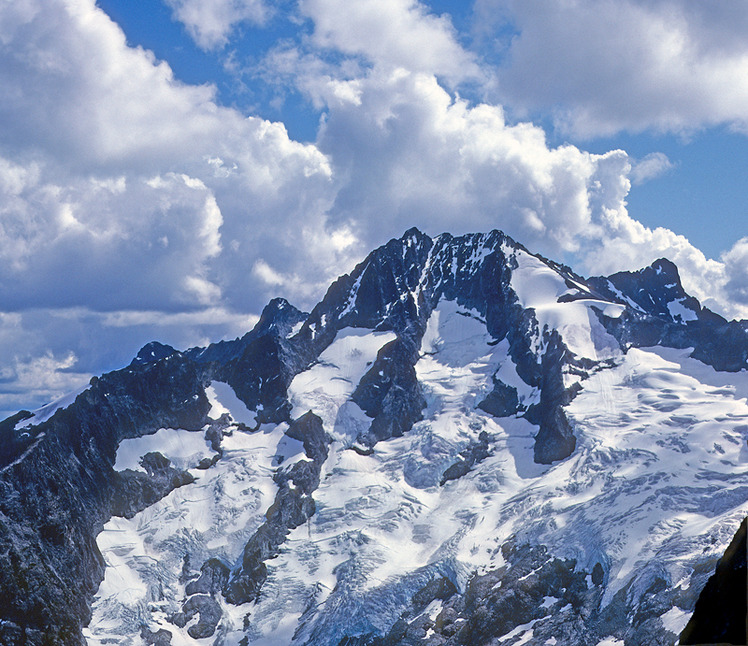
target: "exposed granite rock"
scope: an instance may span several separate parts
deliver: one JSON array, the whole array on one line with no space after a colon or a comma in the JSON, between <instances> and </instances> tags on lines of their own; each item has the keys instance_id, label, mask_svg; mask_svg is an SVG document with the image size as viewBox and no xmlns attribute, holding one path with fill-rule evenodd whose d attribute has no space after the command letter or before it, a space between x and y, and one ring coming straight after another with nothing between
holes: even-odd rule
<instances>
[{"instance_id":1,"label":"exposed granite rock","mask_svg":"<svg viewBox=\"0 0 748 646\"><path fill-rule=\"evenodd\" d=\"M360 381L351 398L373 420L367 432L357 440L369 447L380 441L399 436L408 431L422 416L422 411L426 404L417 379L414 367L419 355L411 343L398 338L381 348L374 363Z\"/></svg>"},{"instance_id":2,"label":"exposed granite rock","mask_svg":"<svg viewBox=\"0 0 748 646\"><path fill-rule=\"evenodd\" d=\"M213 597L203 594L195 594L184 603L182 611L170 617L171 623L183 629L192 619L195 615L199 615L198 622L191 626L187 631L189 635L195 639L201 639L209 637L213 635L222 615L219 603Z\"/></svg>"},{"instance_id":3,"label":"exposed granite rock","mask_svg":"<svg viewBox=\"0 0 748 646\"><path fill-rule=\"evenodd\" d=\"M230 571L229 567L217 558L211 558L203 564L199 578L188 583L185 588L186 595L201 594L206 594L214 596L222 590L229 577Z\"/></svg>"},{"instance_id":4,"label":"exposed granite rock","mask_svg":"<svg viewBox=\"0 0 748 646\"><path fill-rule=\"evenodd\" d=\"M212 557L202 565L200 576L196 579L188 582L185 588L185 592L188 597L182 605L182 610L169 617L169 621L179 627L183 628L192 620L195 615L199 615L198 621L188 629L188 634L196 639L211 637L215 632L222 615L220 604L217 599L228 580L230 572L229 567L218 559ZM187 570L189 565L186 559L183 570Z\"/></svg>"},{"instance_id":5,"label":"exposed granite rock","mask_svg":"<svg viewBox=\"0 0 748 646\"><path fill-rule=\"evenodd\" d=\"M285 435L302 442L306 455L316 464L320 465L328 458L328 449L331 439L324 431L321 420L317 415L309 411L290 424L288 429L285 431Z\"/></svg>"},{"instance_id":6,"label":"exposed granite rock","mask_svg":"<svg viewBox=\"0 0 748 646\"><path fill-rule=\"evenodd\" d=\"M494 375L493 380L493 389L477 406L492 416L500 418L512 416L523 410L520 405L518 396L517 389L502 382Z\"/></svg>"},{"instance_id":7,"label":"exposed granite rock","mask_svg":"<svg viewBox=\"0 0 748 646\"><path fill-rule=\"evenodd\" d=\"M417 291L423 277L423 269L433 251L434 240L413 227L399 239L394 239L374 251L351 272L334 283L321 303L312 312L309 322L319 321L324 313L327 321L338 321L337 325L395 331L401 338L408 340L417 347L431 306L431 295L423 289L418 296Z\"/></svg>"},{"instance_id":8,"label":"exposed granite rock","mask_svg":"<svg viewBox=\"0 0 748 646\"><path fill-rule=\"evenodd\" d=\"M260 527L244 547L241 569L233 574L224 588L224 595L229 602L237 605L255 600L267 577L267 568L264 561L277 556L279 548L285 540L289 531L303 524L315 512L315 503L311 496L301 488L291 488L288 483L297 481L293 472L289 479L282 482L273 504L266 513L267 520ZM298 467L303 461L295 464L291 471L298 471L303 467ZM307 482L305 477L301 482Z\"/></svg>"},{"instance_id":9,"label":"exposed granite rock","mask_svg":"<svg viewBox=\"0 0 748 646\"><path fill-rule=\"evenodd\" d=\"M467 474L475 464L480 462L490 455L488 447L489 437L487 433L483 431L479 435L479 440L462 451L460 459L448 467L444 472L441 479L440 486L443 486L447 481L457 479Z\"/></svg>"},{"instance_id":10,"label":"exposed granite rock","mask_svg":"<svg viewBox=\"0 0 748 646\"><path fill-rule=\"evenodd\" d=\"M195 478L188 472L173 467L168 459L158 452L145 454L142 459L141 464L146 469L146 473L128 469L121 472L115 472L113 479L113 491L111 501L111 515L129 518L156 502L178 487L194 482Z\"/></svg>"},{"instance_id":11,"label":"exposed granite rock","mask_svg":"<svg viewBox=\"0 0 748 646\"><path fill-rule=\"evenodd\" d=\"M0 468L3 468L19 457L35 440L39 432L38 427L31 427L22 431L16 431L15 428L17 424L32 417L32 412L23 410L0 422Z\"/></svg>"},{"instance_id":12,"label":"exposed granite rock","mask_svg":"<svg viewBox=\"0 0 748 646\"><path fill-rule=\"evenodd\" d=\"M154 341L152 341L141 348L131 363L132 366L136 366L148 363L159 361L175 354L177 354L177 350L170 346Z\"/></svg>"},{"instance_id":13,"label":"exposed granite rock","mask_svg":"<svg viewBox=\"0 0 748 646\"><path fill-rule=\"evenodd\" d=\"M500 569L472 576L462 594L450 582L437 580L414 596L412 605L384 636L366 635L348 637L338 643L359 646L412 646L416 645L443 646L485 646L493 644L519 626L533 622L537 639L532 643L542 644L552 636L570 632L570 626L575 626L576 641L558 641L565 646L594 646L598 643L592 635L586 636L578 618L581 613L595 606L602 597L602 588L588 589L584 572L575 571L575 561L552 558L542 546L518 545L511 541L501 548L508 564ZM437 599L443 600L441 608L433 619L423 612L429 602Z\"/></svg>"},{"instance_id":14,"label":"exposed granite rock","mask_svg":"<svg viewBox=\"0 0 748 646\"><path fill-rule=\"evenodd\" d=\"M573 397L576 391L564 388L562 367L569 362L568 351L555 329L549 336L545 352L542 357L541 366L540 403L526 416L540 426L534 446L534 459L536 463L546 464L566 458L574 451L576 440L563 408Z\"/></svg>"},{"instance_id":15,"label":"exposed granite rock","mask_svg":"<svg viewBox=\"0 0 748 646\"><path fill-rule=\"evenodd\" d=\"M168 631L164 629L160 629L154 633L146 627L141 628L141 637L146 646L171 646L172 634Z\"/></svg>"}]
</instances>

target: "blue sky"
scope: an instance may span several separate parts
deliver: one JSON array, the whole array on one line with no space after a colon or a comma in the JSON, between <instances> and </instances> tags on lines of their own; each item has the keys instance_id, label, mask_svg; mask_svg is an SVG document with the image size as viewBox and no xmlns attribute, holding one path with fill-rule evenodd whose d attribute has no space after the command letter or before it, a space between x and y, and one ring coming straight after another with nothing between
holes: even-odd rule
<instances>
[{"instance_id":1,"label":"blue sky","mask_svg":"<svg viewBox=\"0 0 748 646\"><path fill-rule=\"evenodd\" d=\"M501 228L532 249L565 262L587 275L639 268L664 255L678 263L687 290L726 317L748 318L748 230L745 201L748 161L748 1L620 0L527 2L519 0L210 0L20 0L0 6L0 352L0 411L37 406L100 373L125 365L142 344L154 338L181 348L239 335L250 328L267 299L280 294L304 309L313 305L333 278L351 269L369 250L414 225L432 234Z\"/></svg>"}]
</instances>

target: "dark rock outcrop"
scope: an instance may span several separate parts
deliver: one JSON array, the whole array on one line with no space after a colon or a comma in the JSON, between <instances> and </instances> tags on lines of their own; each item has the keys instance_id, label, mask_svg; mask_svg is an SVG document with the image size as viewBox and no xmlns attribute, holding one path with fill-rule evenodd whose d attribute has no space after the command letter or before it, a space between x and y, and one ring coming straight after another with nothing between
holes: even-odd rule
<instances>
[{"instance_id":1,"label":"dark rock outcrop","mask_svg":"<svg viewBox=\"0 0 748 646\"><path fill-rule=\"evenodd\" d=\"M33 428L35 439L33 449L22 452L0 471L0 553L9 567L0 568L0 589L3 598L2 619L3 643L33 646L51 643L82 645L81 626L86 624L90 615L89 604L103 577L104 564L94 539L110 516L117 481L113 467L116 449L121 440L151 433L163 427L200 429L208 409L208 403L193 363L178 354L161 361L129 367L92 380L90 388L79 395L73 405L57 411L49 420Z\"/></svg>"},{"instance_id":2,"label":"dark rock outcrop","mask_svg":"<svg viewBox=\"0 0 748 646\"><path fill-rule=\"evenodd\" d=\"M493 389L477 406L492 416L500 418L512 416L523 410L520 406L517 389L502 382L493 376Z\"/></svg>"},{"instance_id":3,"label":"dark rock outcrop","mask_svg":"<svg viewBox=\"0 0 748 646\"><path fill-rule=\"evenodd\" d=\"M449 581L436 580L413 597L412 605L382 637L372 634L346 638L339 643L361 646L412 646L416 644L432 646L482 646L499 643L499 639L521 625L532 625L536 642L542 644L555 635L559 643L595 646L600 640L587 630L581 617L592 613L602 597L603 589L597 585L589 589L586 582L587 573L577 570L575 561L552 558L543 546L520 545L511 540L501 548L508 564L504 567L472 577L461 594ZM423 613L426 604L436 599L444 600L434 619Z\"/></svg>"},{"instance_id":4,"label":"dark rock outcrop","mask_svg":"<svg viewBox=\"0 0 748 646\"><path fill-rule=\"evenodd\" d=\"M214 596L222 590L229 577L230 571L229 567L217 558L211 558L203 564L199 578L188 583L185 588L186 595L203 594Z\"/></svg>"},{"instance_id":5,"label":"dark rock outcrop","mask_svg":"<svg viewBox=\"0 0 748 646\"><path fill-rule=\"evenodd\" d=\"M178 487L194 482L194 478L189 472L174 468L168 459L158 452L145 454L141 462L147 473L127 469L121 472L115 472L113 479L113 491L111 501L111 514L129 519L138 513L156 502Z\"/></svg>"},{"instance_id":6,"label":"dark rock outcrop","mask_svg":"<svg viewBox=\"0 0 748 646\"><path fill-rule=\"evenodd\" d=\"M730 545L718 563L714 574L710 577L697 600L693 615L680 636L680 644L684 645L721 643L722 644L743 645L748 643L748 568L747 564L748 550L747 536L748 530L748 517L742 522Z\"/></svg>"},{"instance_id":7,"label":"dark rock outcrop","mask_svg":"<svg viewBox=\"0 0 748 646\"><path fill-rule=\"evenodd\" d=\"M328 458L328 447L330 443L330 439L323 429L321 419L313 413L309 411L290 424L284 435L302 442L306 455L311 459L313 463L319 466Z\"/></svg>"},{"instance_id":8,"label":"dark rock outcrop","mask_svg":"<svg viewBox=\"0 0 748 646\"><path fill-rule=\"evenodd\" d=\"M201 639L210 637L214 634L222 616L222 612L218 598L227 582L231 571L228 566L218 559L210 558L202 565L199 577L188 582L185 587L185 592L188 597L182 605L181 610L169 617L169 621L179 627L183 628L197 615L199 620L188 629L188 634L195 639ZM188 571L188 563L185 559L184 569Z\"/></svg>"},{"instance_id":9,"label":"dark rock outcrop","mask_svg":"<svg viewBox=\"0 0 748 646\"><path fill-rule=\"evenodd\" d=\"M467 474L475 464L487 458L490 454L488 447L489 441L489 435L485 432L479 433L479 440L471 445L461 452L459 459L445 470L440 481L440 486L443 486L448 481L457 479Z\"/></svg>"},{"instance_id":10,"label":"dark rock outcrop","mask_svg":"<svg viewBox=\"0 0 748 646\"><path fill-rule=\"evenodd\" d=\"M141 637L145 646L171 646L172 634L168 631L164 629L160 629L154 633L146 627L141 628Z\"/></svg>"},{"instance_id":11,"label":"dark rock outcrop","mask_svg":"<svg viewBox=\"0 0 748 646\"><path fill-rule=\"evenodd\" d=\"M408 431L422 416L421 412L425 404L415 372L415 364L418 359L418 353L410 342L397 339L381 348L373 365L361 380L351 398L373 420L369 429L358 441L369 447L380 441L399 436Z\"/></svg>"},{"instance_id":12,"label":"dark rock outcrop","mask_svg":"<svg viewBox=\"0 0 748 646\"><path fill-rule=\"evenodd\" d=\"M213 635L222 615L219 603L211 596L203 594L195 594L184 603L182 611L170 617L170 622L182 629L198 614L198 621L187 630L188 634L195 639L202 639Z\"/></svg>"},{"instance_id":13,"label":"dark rock outcrop","mask_svg":"<svg viewBox=\"0 0 748 646\"><path fill-rule=\"evenodd\" d=\"M562 368L570 362L567 349L557 332L553 331L549 336L545 352L542 357L541 366L540 401L527 415L528 419L539 425L539 429L534 446L534 459L536 463L546 464L569 457L576 445L576 440L564 410L564 406L569 403L575 394L575 390L564 388Z\"/></svg>"}]
</instances>

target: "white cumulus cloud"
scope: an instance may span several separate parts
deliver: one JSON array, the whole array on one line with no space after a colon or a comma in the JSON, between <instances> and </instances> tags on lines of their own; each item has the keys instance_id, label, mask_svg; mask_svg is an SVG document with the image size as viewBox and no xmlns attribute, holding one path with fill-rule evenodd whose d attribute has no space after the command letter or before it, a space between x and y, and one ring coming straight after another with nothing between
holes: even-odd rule
<instances>
[{"instance_id":1,"label":"white cumulus cloud","mask_svg":"<svg viewBox=\"0 0 748 646\"><path fill-rule=\"evenodd\" d=\"M733 302L742 306L743 316L748 319L748 237L743 237L735 243L733 247L721 256L722 261L724 262L728 279L725 287L728 298Z\"/></svg>"},{"instance_id":2,"label":"white cumulus cloud","mask_svg":"<svg viewBox=\"0 0 748 646\"><path fill-rule=\"evenodd\" d=\"M481 78L483 74L474 56L463 48L457 40L456 33L447 14L439 16L430 13L425 5L415 0L300 0L301 11L314 21L314 43L320 47L333 49L346 54L362 56L370 62L391 68L406 67L412 71L425 72L445 77L450 83Z\"/></svg>"},{"instance_id":3,"label":"white cumulus cloud","mask_svg":"<svg viewBox=\"0 0 748 646\"><path fill-rule=\"evenodd\" d=\"M507 124L501 107L483 104L472 106L449 95L432 76L400 69L390 72L375 72L360 81L360 101L332 105L319 137L319 146L333 160L335 176L344 179L330 213L333 220L355 217L358 234L369 241L412 224L436 234L444 230L455 232L500 228L528 244L555 253L574 250L592 222L591 183L601 181L595 177L602 157L591 155L571 146L549 149L542 129L529 123Z\"/></svg>"},{"instance_id":4,"label":"white cumulus cloud","mask_svg":"<svg viewBox=\"0 0 748 646\"><path fill-rule=\"evenodd\" d=\"M167 4L172 8L175 19L182 23L198 46L206 50L212 50L223 46L227 43L232 30L239 24L245 22L261 26L269 17L272 9L262 0L166 0Z\"/></svg>"},{"instance_id":5,"label":"white cumulus cloud","mask_svg":"<svg viewBox=\"0 0 748 646\"><path fill-rule=\"evenodd\" d=\"M659 152L655 152L647 155L641 159L634 161L631 172L631 180L634 185L642 184L658 177L673 169L674 165L665 154Z\"/></svg>"},{"instance_id":6,"label":"white cumulus cloud","mask_svg":"<svg viewBox=\"0 0 748 646\"><path fill-rule=\"evenodd\" d=\"M557 126L579 137L615 134L621 130L640 131L646 129L671 132L687 132L723 123L748 132L748 6L746 0L722 1L656 0L552 0L541 4L519 0L477 0L478 29L483 28L487 37L502 24L512 36L504 43L506 60L497 71L503 98L520 110L555 110Z\"/></svg>"}]
</instances>

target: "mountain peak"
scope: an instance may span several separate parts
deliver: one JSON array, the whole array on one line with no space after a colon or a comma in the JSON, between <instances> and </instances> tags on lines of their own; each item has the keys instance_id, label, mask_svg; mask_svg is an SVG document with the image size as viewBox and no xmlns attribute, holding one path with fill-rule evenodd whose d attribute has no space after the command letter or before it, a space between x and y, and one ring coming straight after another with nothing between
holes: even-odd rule
<instances>
[{"instance_id":1,"label":"mountain peak","mask_svg":"<svg viewBox=\"0 0 748 646\"><path fill-rule=\"evenodd\" d=\"M173 347L156 341L153 341L148 343L141 348L132 362L132 364L142 364L161 360L178 352Z\"/></svg>"},{"instance_id":2,"label":"mountain peak","mask_svg":"<svg viewBox=\"0 0 748 646\"><path fill-rule=\"evenodd\" d=\"M0 642L9 644L102 643L252 644L251 640L295 646L526 643L569 645L615 642L673 644L713 566L748 506L743 464L748 425L748 337L743 326L712 314L684 292L676 266L664 258L641 270L588 279L527 249L499 231L433 238L413 228L370 253L352 272L337 279L308 315L281 298L268 302L254 328L239 338L181 352L156 342L146 345L129 367L93 379L88 389L37 412L21 414L1 424L4 450L0 474L0 547L9 562L0 569L0 597L9 600L0 614Z\"/></svg>"},{"instance_id":3,"label":"mountain peak","mask_svg":"<svg viewBox=\"0 0 748 646\"><path fill-rule=\"evenodd\" d=\"M416 227L412 227L407 230L404 233L401 237L400 240L407 245L412 244L421 244L425 241L429 241L431 240L429 236L421 231Z\"/></svg>"},{"instance_id":4,"label":"mountain peak","mask_svg":"<svg viewBox=\"0 0 748 646\"><path fill-rule=\"evenodd\" d=\"M256 333L263 333L269 330L277 330L279 334L285 335L289 333L293 327L305 320L308 314L298 309L292 305L284 298L277 297L271 300L265 307L262 312L254 331Z\"/></svg>"},{"instance_id":5,"label":"mountain peak","mask_svg":"<svg viewBox=\"0 0 748 646\"><path fill-rule=\"evenodd\" d=\"M680 284L680 278L677 266L670 259L663 257L654 261L651 265L651 267L657 275L664 275L664 279L668 280L669 282L674 281Z\"/></svg>"}]
</instances>

